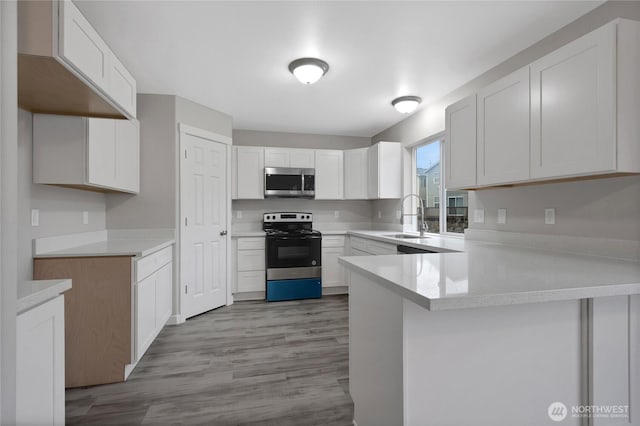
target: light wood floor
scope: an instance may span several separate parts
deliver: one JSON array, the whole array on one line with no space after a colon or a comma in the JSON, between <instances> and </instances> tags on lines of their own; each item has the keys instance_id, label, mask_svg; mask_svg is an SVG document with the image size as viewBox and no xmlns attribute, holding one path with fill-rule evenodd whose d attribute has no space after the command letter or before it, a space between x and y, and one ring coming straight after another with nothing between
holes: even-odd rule
<instances>
[{"instance_id":1,"label":"light wood floor","mask_svg":"<svg viewBox=\"0 0 640 426\"><path fill-rule=\"evenodd\" d=\"M352 425L353 403L348 391L348 296L329 296L321 299L272 303L256 302L239 302L229 307L224 307L192 319L181 325L165 327L126 382L66 391L66 424L179 425L183 424L226 425Z\"/></svg>"}]
</instances>

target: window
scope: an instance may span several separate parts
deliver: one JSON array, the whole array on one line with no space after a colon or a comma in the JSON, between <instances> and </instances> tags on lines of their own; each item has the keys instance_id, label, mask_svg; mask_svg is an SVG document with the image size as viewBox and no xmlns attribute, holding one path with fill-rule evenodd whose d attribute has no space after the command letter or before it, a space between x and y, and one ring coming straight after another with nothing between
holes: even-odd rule
<instances>
[{"instance_id":1,"label":"window","mask_svg":"<svg viewBox=\"0 0 640 426\"><path fill-rule=\"evenodd\" d=\"M425 220L431 233L440 233L441 226L449 233L463 233L468 226L468 196L467 191L446 191L446 179L441 178L441 166L444 162L444 152L443 145L444 141L436 139L414 148L416 183L417 187L415 192L425 203ZM447 202L440 203L441 197Z\"/></svg>"}]
</instances>

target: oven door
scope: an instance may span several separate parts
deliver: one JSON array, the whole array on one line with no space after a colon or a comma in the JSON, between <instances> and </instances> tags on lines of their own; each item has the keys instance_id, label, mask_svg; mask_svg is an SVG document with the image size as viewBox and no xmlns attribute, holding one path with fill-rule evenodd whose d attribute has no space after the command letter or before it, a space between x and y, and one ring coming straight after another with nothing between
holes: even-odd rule
<instances>
[{"instance_id":1,"label":"oven door","mask_svg":"<svg viewBox=\"0 0 640 426\"><path fill-rule=\"evenodd\" d=\"M294 268L317 267L321 266L321 237L317 236L269 236L266 240L266 263L267 269L276 268Z\"/></svg>"}]
</instances>

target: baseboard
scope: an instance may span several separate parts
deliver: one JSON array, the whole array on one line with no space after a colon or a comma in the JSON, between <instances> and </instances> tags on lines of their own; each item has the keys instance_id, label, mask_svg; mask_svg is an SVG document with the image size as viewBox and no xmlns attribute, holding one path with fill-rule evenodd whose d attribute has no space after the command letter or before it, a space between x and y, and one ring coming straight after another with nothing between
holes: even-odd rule
<instances>
[{"instance_id":1,"label":"baseboard","mask_svg":"<svg viewBox=\"0 0 640 426\"><path fill-rule=\"evenodd\" d=\"M322 294L325 295L339 295L348 294L349 290L348 286L333 286L331 287L323 287L322 290Z\"/></svg>"},{"instance_id":2,"label":"baseboard","mask_svg":"<svg viewBox=\"0 0 640 426\"><path fill-rule=\"evenodd\" d=\"M180 315L171 315L168 320L167 319L166 325L178 325L183 323L186 321L182 320L182 319Z\"/></svg>"},{"instance_id":3,"label":"baseboard","mask_svg":"<svg viewBox=\"0 0 640 426\"><path fill-rule=\"evenodd\" d=\"M260 300L264 301L266 297L265 292L263 291L256 291L252 292L244 292L234 293L233 298L235 302L244 301L251 301Z\"/></svg>"}]
</instances>

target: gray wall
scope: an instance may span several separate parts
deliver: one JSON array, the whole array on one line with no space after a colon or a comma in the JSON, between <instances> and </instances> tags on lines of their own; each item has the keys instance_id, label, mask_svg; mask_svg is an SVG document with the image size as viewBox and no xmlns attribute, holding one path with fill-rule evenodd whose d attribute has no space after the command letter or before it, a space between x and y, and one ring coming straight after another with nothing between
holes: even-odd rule
<instances>
[{"instance_id":1,"label":"gray wall","mask_svg":"<svg viewBox=\"0 0 640 426\"><path fill-rule=\"evenodd\" d=\"M579 182L484 190L472 192L469 198L470 216L476 207L485 209L485 224L477 224L470 222L469 227L476 229L488 229L523 232L629 239L640 240L640 177L627 177ZM490 83L520 68L571 41L619 17L640 20L640 2L622 1L609 1L483 74L401 122L372 137L374 143L381 140L402 142L406 145L412 145L444 130L444 107L475 92ZM389 225L399 225L399 221L395 219L394 212L398 203L390 201L378 201L373 204L374 211L382 210L384 219L373 218L374 226ZM544 225L543 216L545 206L556 208L557 225ZM496 225L497 208L508 208L507 225Z\"/></svg>"},{"instance_id":2,"label":"gray wall","mask_svg":"<svg viewBox=\"0 0 640 426\"><path fill-rule=\"evenodd\" d=\"M33 146L32 133L32 113L19 109L18 118L18 218L19 229L18 252L19 280L25 280L32 279L32 239L41 237L100 230L105 229L105 195L101 193L36 184L32 184L32 150ZM40 209L39 226L31 227L31 209ZM89 225L83 225L83 211L89 212Z\"/></svg>"},{"instance_id":3,"label":"gray wall","mask_svg":"<svg viewBox=\"0 0 640 426\"><path fill-rule=\"evenodd\" d=\"M178 182L178 122L229 137L232 135L232 120L230 116L176 96L168 95L140 94L137 99L138 117L140 124L140 191L139 195L115 194L108 194L106 205L107 215L106 224L109 229L175 229L177 210L176 190Z\"/></svg>"},{"instance_id":4,"label":"gray wall","mask_svg":"<svg viewBox=\"0 0 640 426\"><path fill-rule=\"evenodd\" d=\"M371 145L371 138L361 137L306 134L273 132L233 129L233 145L283 147L304 148L327 149L347 149L365 147Z\"/></svg>"},{"instance_id":5,"label":"gray wall","mask_svg":"<svg viewBox=\"0 0 640 426\"><path fill-rule=\"evenodd\" d=\"M175 196L176 172L175 163L176 149L175 96L163 95L138 95L137 100L138 119L140 123L140 191L138 195L122 194L108 194L106 203L107 215L107 228L112 229L135 229L149 228L158 229L175 228Z\"/></svg>"},{"instance_id":6,"label":"gray wall","mask_svg":"<svg viewBox=\"0 0 640 426\"><path fill-rule=\"evenodd\" d=\"M233 214L232 219L232 224L235 231L257 230L261 228L264 213L277 211L300 211L314 213L314 228L321 230L369 229L371 222L371 202L364 200L314 200L292 199L267 199L265 200L237 200L232 203ZM242 218L237 218L237 211L242 211ZM334 217L337 210L339 217Z\"/></svg>"}]
</instances>

